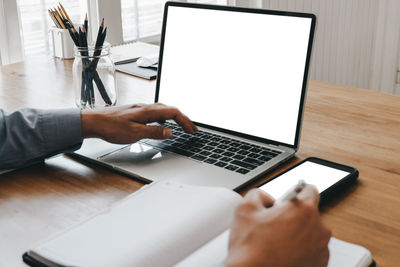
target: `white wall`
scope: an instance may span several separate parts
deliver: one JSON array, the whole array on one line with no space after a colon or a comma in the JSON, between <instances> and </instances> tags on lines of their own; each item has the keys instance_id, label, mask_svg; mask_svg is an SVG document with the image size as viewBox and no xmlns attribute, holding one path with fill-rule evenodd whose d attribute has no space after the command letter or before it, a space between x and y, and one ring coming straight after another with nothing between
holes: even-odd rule
<instances>
[{"instance_id":1,"label":"white wall","mask_svg":"<svg viewBox=\"0 0 400 267\"><path fill-rule=\"evenodd\" d=\"M15 0L0 0L0 45L1 61L4 65L20 61L23 59L22 40L20 34L20 23L17 10L17 4Z\"/></svg>"},{"instance_id":2,"label":"white wall","mask_svg":"<svg viewBox=\"0 0 400 267\"><path fill-rule=\"evenodd\" d=\"M400 86L397 82L400 60L400 0L255 0L251 1L237 0L236 4L240 6L262 7L268 9L285 10L305 12L310 12L317 15L317 26L311 68L311 79L375 90L383 92L400 94Z\"/></svg>"}]
</instances>

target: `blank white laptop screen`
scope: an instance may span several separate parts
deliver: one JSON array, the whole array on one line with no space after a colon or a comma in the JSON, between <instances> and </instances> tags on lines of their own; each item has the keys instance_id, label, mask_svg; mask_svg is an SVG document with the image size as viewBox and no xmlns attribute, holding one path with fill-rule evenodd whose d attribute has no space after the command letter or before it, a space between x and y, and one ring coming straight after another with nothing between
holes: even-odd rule
<instances>
[{"instance_id":1,"label":"blank white laptop screen","mask_svg":"<svg viewBox=\"0 0 400 267\"><path fill-rule=\"evenodd\" d=\"M207 9L169 6L164 43L158 102L176 106L194 121L287 144L294 145L299 111L312 18L308 18L214 10Z\"/></svg>"}]
</instances>

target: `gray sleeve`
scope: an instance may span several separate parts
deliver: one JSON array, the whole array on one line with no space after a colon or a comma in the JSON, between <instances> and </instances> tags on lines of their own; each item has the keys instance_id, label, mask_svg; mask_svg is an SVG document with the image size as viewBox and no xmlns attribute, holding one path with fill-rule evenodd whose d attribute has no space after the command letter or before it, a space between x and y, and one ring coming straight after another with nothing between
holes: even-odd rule
<instances>
[{"instance_id":1,"label":"gray sleeve","mask_svg":"<svg viewBox=\"0 0 400 267\"><path fill-rule=\"evenodd\" d=\"M83 140L82 136L80 110L75 109L42 110L25 108L9 114L0 109L0 170L12 169L42 161L44 158L58 154L63 152L72 151L79 148Z\"/></svg>"}]
</instances>

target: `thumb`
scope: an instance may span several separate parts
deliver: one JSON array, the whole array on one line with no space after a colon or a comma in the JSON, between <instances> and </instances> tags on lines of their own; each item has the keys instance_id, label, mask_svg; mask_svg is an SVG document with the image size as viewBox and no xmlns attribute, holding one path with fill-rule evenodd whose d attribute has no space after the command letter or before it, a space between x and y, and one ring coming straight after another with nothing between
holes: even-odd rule
<instances>
[{"instance_id":1,"label":"thumb","mask_svg":"<svg viewBox=\"0 0 400 267\"><path fill-rule=\"evenodd\" d=\"M172 134L171 130L165 127L159 126L143 126L142 130L141 128L142 138L159 139L167 139L171 137L172 135Z\"/></svg>"},{"instance_id":2,"label":"thumb","mask_svg":"<svg viewBox=\"0 0 400 267\"><path fill-rule=\"evenodd\" d=\"M245 195L245 199L258 205L261 207L271 207L275 201L274 198L262 190L260 189L252 189Z\"/></svg>"}]
</instances>

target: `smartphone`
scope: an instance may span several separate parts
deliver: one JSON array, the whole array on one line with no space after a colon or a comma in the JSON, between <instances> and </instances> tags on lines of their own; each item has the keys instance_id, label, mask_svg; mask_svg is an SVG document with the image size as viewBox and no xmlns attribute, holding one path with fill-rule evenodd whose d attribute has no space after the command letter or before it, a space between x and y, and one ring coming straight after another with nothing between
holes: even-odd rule
<instances>
[{"instance_id":1,"label":"smartphone","mask_svg":"<svg viewBox=\"0 0 400 267\"><path fill-rule=\"evenodd\" d=\"M348 186L356 181L358 177L358 170L352 167L322 159L313 157L310 157L271 179L258 187L266 192L276 199L280 198L283 195L291 188L297 184L300 179L304 180L307 184L311 184L316 186L320 194L320 204L325 202L336 195L342 192Z\"/></svg>"}]
</instances>

